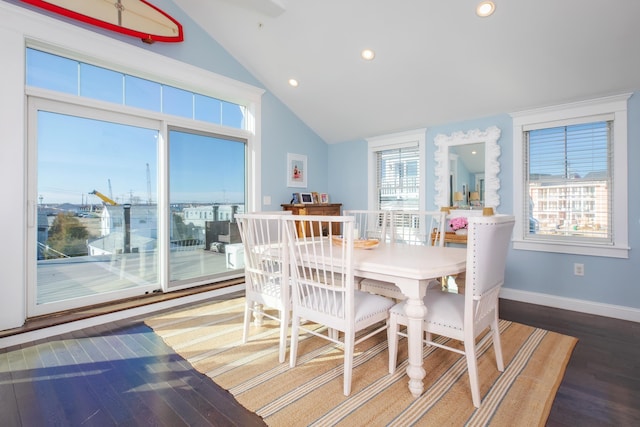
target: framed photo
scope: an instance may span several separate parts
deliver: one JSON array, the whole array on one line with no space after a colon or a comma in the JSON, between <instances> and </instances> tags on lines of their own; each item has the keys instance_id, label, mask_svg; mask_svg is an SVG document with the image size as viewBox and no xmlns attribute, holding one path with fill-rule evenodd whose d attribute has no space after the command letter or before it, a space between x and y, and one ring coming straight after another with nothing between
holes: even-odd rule
<instances>
[{"instance_id":1,"label":"framed photo","mask_svg":"<svg viewBox=\"0 0 640 427\"><path fill-rule=\"evenodd\" d=\"M319 198L319 193L315 192L312 192L313 200L315 204L316 204L320 203Z\"/></svg>"},{"instance_id":2,"label":"framed photo","mask_svg":"<svg viewBox=\"0 0 640 427\"><path fill-rule=\"evenodd\" d=\"M329 197L327 193L321 193L320 196L320 203L328 204L329 202Z\"/></svg>"},{"instance_id":3,"label":"framed photo","mask_svg":"<svg viewBox=\"0 0 640 427\"><path fill-rule=\"evenodd\" d=\"M305 204L313 204L314 202L312 193L300 193L300 203Z\"/></svg>"},{"instance_id":4,"label":"framed photo","mask_svg":"<svg viewBox=\"0 0 640 427\"><path fill-rule=\"evenodd\" d=\"M298 154L287 153L287 187L296 187L307 188L307 156Z\"/></svg>"},{"instance_id":5,"label":"framed photo","mask_svg":"<svg viewBox=\"0 0 640 427\"><path fill-rule=\"evenodd\" d=\"M300 194L298 193L292 193L292 198L290 202L292 204L299 204L300 202Z\"/></svg>"}]
</instances>

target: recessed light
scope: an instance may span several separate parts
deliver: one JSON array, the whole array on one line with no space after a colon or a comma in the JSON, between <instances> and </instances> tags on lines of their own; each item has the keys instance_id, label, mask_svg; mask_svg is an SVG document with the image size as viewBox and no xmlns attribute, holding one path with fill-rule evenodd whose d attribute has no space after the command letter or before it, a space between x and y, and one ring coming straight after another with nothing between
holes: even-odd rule
<instances>
[{"instance_id":1,"label":"recessed light","mask_svg":"<svg viewBox=\"0 0 640 427\"><path fill-rule=\"evenodd\" d=\"M291 78L288 82L290 86L294 87L298 87L299 83L296 79Z\"/></svg>"},{"instance_id":2,"label":"recessed light","mask_svg":"<svg viewBox=\"0 0 640 427\"><path fill-rule=\"evenodd\" d=\"M364 49L361 53L361 57L366 60L373 60L375 56L375 52L373 50L369 49Z\"/></svg>"},{"instance_id":3,"label":"recessed light","mask_svg":"<svg viewBox=\"0 0 640 427\"><path fill-rule=\"evenodd\" d=\"M495 4L491 1L483 1L478 4L478 5L476 9L476 14L480 17L487 17L493 14L496 8Z\"/></svg>"}]
</instances>

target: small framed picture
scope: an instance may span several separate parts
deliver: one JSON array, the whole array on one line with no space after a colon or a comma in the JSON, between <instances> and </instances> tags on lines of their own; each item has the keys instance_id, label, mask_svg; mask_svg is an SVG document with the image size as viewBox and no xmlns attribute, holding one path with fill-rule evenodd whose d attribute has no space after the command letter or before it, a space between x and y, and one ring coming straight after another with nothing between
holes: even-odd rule
<instances>
[{"instance_id":1,"label":"small framed picture","mask_svg":"<svg viewBox=\"0 0 640 427\"><path fill-rule=\"evenodd\" d=\"M320 196L320 203L327 204L329 203L329 197L327 193L321 193Z\"/></svg>"},{"instance_id":2,"label":"small framed picture","mask_svg":"<svg viewBox=\"0 0 640 427\"><path fill-rule=\"evenodd\" d=\"M316 204L320 203L319 198L319 193L315 192L312 192L312 193L314 204Z\"/></svg>"},{"instance_id":3,"label":"small framed picture","mask_svg":"<svg viewBox=\"0 0 640 427\"><path fill-rule=\"evenodd\" d=\"M307 188L307 156L298 154L287 153L287 187L296 187Z\"/></svg>"},{"instance_id":4,"label":"small framed picture","mask_svg":"<svg viewBox=\"0 0 640 427\"><path fill-rule=\"evenodd\" d=\"M313 204L314 202L312 193L300 193L300 203L305 204Z\"/></svg>"},{"instance_id":5,"label":"small framed picture","mask_svg":"<svg viewBox=\"0 0 640 427\"><path fill-rule=\"evenodd\" d=\"M292 198L290 202L292 204L299 204L300 202L300 194L298 193L292 193Z\"/></svg>"}]
</instances>

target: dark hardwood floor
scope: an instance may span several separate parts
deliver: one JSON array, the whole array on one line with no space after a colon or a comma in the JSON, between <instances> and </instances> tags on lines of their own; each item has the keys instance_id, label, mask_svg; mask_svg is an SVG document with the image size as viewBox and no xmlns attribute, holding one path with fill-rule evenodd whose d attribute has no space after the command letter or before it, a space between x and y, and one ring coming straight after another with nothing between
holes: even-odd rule
<instances>
[{"instance_id":1,"label":"dark hardwood floor","mask_svg":"<svg viewBox=\"0 0 640 427\"><path fill-rule=\"evenodd\" d=\"M575 348L558 391L546 426L640 426L640 323L621 320L506 300L500 300L500 317L506 319L576 337L579 340Z\"/></svg>"},{"instance_id":2,"label":"dark hardwood floor","mask_svg":"<svg viewBox=\"0 0 640 427\"><path fill-rule=\"evenodd\" d=\"M112 425L203 426L256 426L264 424L258 416L245 410L226 392L205 376L195 371L138 318L119 321L114 324L90 328L36 342L0 350L0 424L4 426L108 426ZM548 420L547 426L631 426L640 423L640 324L522 303L502 300L500 305L502 318L574 336L579 339L558 392Z\"/></svg>"}]
</instances>

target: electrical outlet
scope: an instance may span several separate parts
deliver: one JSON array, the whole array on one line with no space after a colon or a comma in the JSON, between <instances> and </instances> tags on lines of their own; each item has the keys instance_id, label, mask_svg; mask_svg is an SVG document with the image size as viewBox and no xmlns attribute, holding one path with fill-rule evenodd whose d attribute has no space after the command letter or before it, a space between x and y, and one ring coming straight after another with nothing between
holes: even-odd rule
<instances>
[{"instance_id":1,"label":"electrical outlet","mask_svg":"<svg viewBox=\"0 0 640 427\"><path fill-rule=\"evenodd\" d=\"M579 276L584 276L584 264L578 263L574 263L574 275Z\"/></svg>"}]
</instances>

